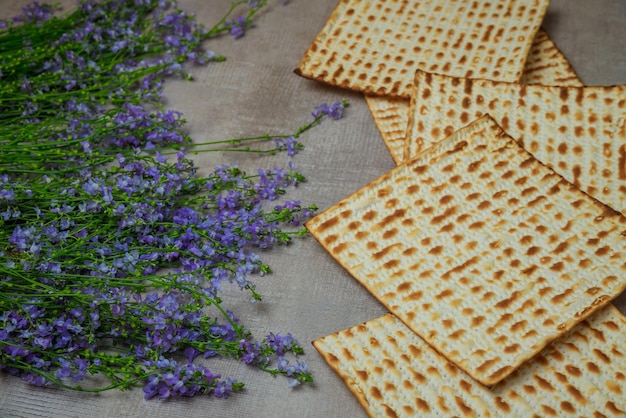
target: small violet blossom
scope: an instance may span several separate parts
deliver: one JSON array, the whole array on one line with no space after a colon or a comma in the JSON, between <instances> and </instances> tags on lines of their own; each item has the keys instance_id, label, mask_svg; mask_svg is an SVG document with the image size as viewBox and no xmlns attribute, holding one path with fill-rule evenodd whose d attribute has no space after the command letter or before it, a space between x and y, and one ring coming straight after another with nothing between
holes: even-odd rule
<instances>
[{"instance_id":1,"label":"small violet blossom","mask_svg":"<svg viewBox=\"0 0 626 418\"><path fill-rule=\"evenodd\" d=\"M244 36L245 31L245 27L247 24L247 19L241 16L237 16L234 20L226 22L230 27L230 34L234 39L238 39Z\"/></svg>"},{"instance_id":2,"label":"small violet blossom","mask_svg":"<svg viewBox=\"0 0 626 418\"><path fill-rule=\"evenodd\" d=\"M337 120L342 118L345 107L344 102L336 101L330 106L326 103L317 106L316 111L312 113L313 118L317 118L323 115L327 115L333 119Z\"/></svg>"}]
</instances>

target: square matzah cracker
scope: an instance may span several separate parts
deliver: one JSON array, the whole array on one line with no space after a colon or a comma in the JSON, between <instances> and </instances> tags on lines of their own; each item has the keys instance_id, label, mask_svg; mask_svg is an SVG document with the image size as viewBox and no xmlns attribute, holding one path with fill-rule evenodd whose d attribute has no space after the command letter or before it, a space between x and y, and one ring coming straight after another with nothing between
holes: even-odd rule
<instances>
[{"instance_id":1,"label":"square matzah cracker","mask_svg":"<svg viewBox=\"0 0 626 418\"><path fill-rule=\"evenodd\" d=\"M621 293L626 287L626 218L585 194L535 159L486 115L407 163L402 164L306 223L309 230L331 255L392 312L443 355L484 385L496 384L561 334Z\"/></svg>"},{"instance_id":2,"label":"square matzah cracker","mask_svg":"<svg viewBox=\"0 0 626 418\"><path fill-rule=\"evenodd\" d=\"M341 0L323 28L306 51L296 69L296 73L302 76L345 88L381 95L391 95L409 98L415 69L420 69L457 76L483 78L505 81L517 81L521 76L530 46L544 16L549 0L501 0L487 1L463 0L372 0Z\"/></svg>"},{"instance_id":3,"label":"square matzah cracker","mask_svg":"<svg viewBox=\"0 0 626 418\"><path fill-rule=\"evenodd\" d=\"M493 117L504 130L521 144L540 161L553 169L580 189L614 209L626 214L626 86L592 87L568 87L527 85L450 77L417 71L407 131L405 156L412 157L453 132L486 113Z\"/></svg>"},{"instance_id":4,"label":"square matzah cracker","mask_svg":"<svg viewBox=\"0 0 626 418\"><path fill-rule=\"evenodd\" d=\"M626 416L626 319L614 306L607 306L576 326L569 332L519 368L515 373L491 389L485 388L440 355L396 318L390 314L314 341L314 346L345 383L371 417L395 416L400 417L430 416L533 417L557 417L568 416L593 417Z\"/></svg>"},{"instance_id":5,"label":"square matzah cracker","mask_svg":"<svg viewBox=\"0 0 626 418\"><path fill-rule=\"evenodd\" d=\"M582 82L578 78L567 59L560 51L544 30L540 30L534 38L524 69L520 84L531 84L561 86L583 86ZM389 151L396 164L401 163L404 159L404 145L409 117L409 99L395 97L381 96L366 94L365 98L374 120Z\"/></svg>"}]
</instances>

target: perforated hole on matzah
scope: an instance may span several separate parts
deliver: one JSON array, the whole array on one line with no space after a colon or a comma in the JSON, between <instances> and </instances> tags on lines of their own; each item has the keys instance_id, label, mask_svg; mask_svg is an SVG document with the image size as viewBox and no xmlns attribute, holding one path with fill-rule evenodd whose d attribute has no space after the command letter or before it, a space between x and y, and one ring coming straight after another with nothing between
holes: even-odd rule
<instances>
[{"instance_id":1,"label":"perforated hole on matzah","mask_svg":"<svg viewBox=\"0 0 626 418\"><path fill-rule=\"evenodd\" d=\"M438 1L434 0L341 0L323 28L306 51L295 70L297 74L333 85L374 94L409 97L414 71L418 69L466 77L475 77L506 81L517 81L521 76L531 43L540 25L548 5L549 0L498 0L486 2L463 0Z\"/></svg>"},{"instance_id":2,"label":"perforated hole on matzah","mask_svg":"<svg viewBox=\"0 0 626 418\"><path fill-rule=\"evenodd\" d=\"M567 59L560 51L544 30L540 30L535 37L531 46L520 83L525 84L549 85L558 86L583 86L582 82L578 78ZM397 165L404 160L404 145L409 117L409 99L395 97L381 96L366 94L365 97L372 116L394 161Z\"/></svg>"},{"instance_id":3,"label":"perforated hole on matzah","mask_svg":"<svg viewBox=\"0 0 626 418\"><path fill-rule=\"evenodd\" d=\"M616 210L626 214L626 86L594 87L571 87L527 85L450 77L418 71L415 76L415 86L409 116L405 155L410 158L485 113L489 113L504 129L539 160L553 169L585 192Z\"/></svg>"},{"instance_id":4,"label":"perforated hole on matzah","mask_svg":"<svg viewBox=\"0 0 626 418\"><path fill-rule=\"evenodd\" d=\"M576 326L496 386L487 389L448 361L391 314L370 321L314 341L314 346L345 383L371 417L393 416L402 417L428 416L535 417L554 417L571 416L594 417L624 416L626 412L626 319L614 306L607 306Z\"/></svg>"},{"instance_id":5,"label":"perforated hole on matzah","mask_svg":"<svg viewBox=\"0 0 626 418\"><path fill-rule=\"evenodd\" d=\"M538 161L505 133L489 116L485 116L423 152L416 158L399 166L309 221L306 227L335 259L392 312L443 355L484 385L496 384L561 334L621 293L626 287L626 218L588 196Z\"/></svg>"}]
</instances>

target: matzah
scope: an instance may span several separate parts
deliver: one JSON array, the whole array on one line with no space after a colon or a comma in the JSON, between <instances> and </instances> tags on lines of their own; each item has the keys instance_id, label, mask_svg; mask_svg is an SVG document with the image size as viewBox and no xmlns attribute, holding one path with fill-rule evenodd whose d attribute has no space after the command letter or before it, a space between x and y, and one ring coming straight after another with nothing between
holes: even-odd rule
<instances>
[{"instance_id":1,"label":"matzah","mask_svg":"<svg viewBox=\"0 0 626 418\"><path fill-rule=\"evenodd\" d=\"M425 151L416 158L399 166L306 223L307 228L335 259L393 313L442 354L481 383L490 386L500 381L553 340L626 289L626 218L585 194L538 161L506 133L487 115Z\"/></svg>"},{"instance_id":2,"label":"matzah","mask_svg":"<svg viewBox=\"0 0 626 418\"><path fill-rule=\"evenodd\" d=\"M345 88L369 93L409 98L415 70L420 69L457 76L483 78L505 81L517 81L521 76L531 43L538 30L550 0L499 0L480 2L472 0L452 0L443 2L436 0L340 0L334 11L302 57L295 71L302 76Z\"/></svg>"},{"instance_id":3,"label":"matzah","mask_svg":"<svg viewBox=\"0 0 626 418\"><path fill-rule=\"evenodd\" d=\"M614 306L607 306L579 324L569 332L519 368L515 373L491 389L478 384L469 376L448 361L391 314L386 315L337 333L315 340L313 344L358 400L370 417L460 416L495 417L509 416L516 417L613 417L626 415L626 319Z\"/></svg>"},{"instance_id":4,"label":"matzah","mask_svg":"<svg viewBox=\"0 0 626 418\"><path fill-rule=\"evenodd\" d=\"M626 214L626 86L594 87L568 87L523 85L516 83L503 83L484 80L461 79L417 71L415 77L415 88L410 110L405 155L410 158L485 113L489 113L505 131L519 142L539 160L553 169L582 190L616 210Z\"/></svg>"},{"instance_id":5,"label":"matzah","mask_svg":"<svg viewBox=\"0 0 626 418\"><path fill-rule=\"evenodd\" d=\"M578 77L567 59L544 30L539 30L533 41L527 58L522 76L519 82L523 84L562 86L584 86Z\"/></svg>"},{"instance_id":6,"label":"matzah","mask_svg":"<svg viewBox=\"0 0 626 418\"><path fill-rule=\"evenodd\" d=\"M534 38L524 69L520 84L531 84L561 86L583 86L566 58L560 51L544 30L540 30ZM409 117L409 99L365 94L366 101L374 120L386 146L396 164L401 163L404 159L404 145Z\"/></svg>"}]
</instances>

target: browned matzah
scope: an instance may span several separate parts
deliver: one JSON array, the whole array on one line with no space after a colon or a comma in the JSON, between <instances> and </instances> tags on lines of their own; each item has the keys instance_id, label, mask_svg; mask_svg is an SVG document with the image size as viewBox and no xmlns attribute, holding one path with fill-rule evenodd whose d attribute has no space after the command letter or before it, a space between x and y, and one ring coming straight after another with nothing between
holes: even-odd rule
<instances>
[{"instance_id":1,"label":"browned matzah","mask_svg":"<svg viewBox=\"0 0 626 418\"><path fill-rule=\"evenodd\" d=\"M582 82L578 78L565 56L559 50L545 31L540 30L535 37L525 64L524 71L520 83L525 84L564 86L583 86ZM404 145L409 117L409 99L366 94L365 98L374 120L389 151L395 163L399 165L404 159Z\"/></svg>"},{"instance_id":2,"label":"browned matzah","mask_svg":"<svg viewBox=\"0 0 626 418\"><path fill-rule=\"evenodd\" d=\"M415 159L401 165L314 218L305 225L332 256L392 312L436 349L481 383L491 385L500 381L553 340L622 292L626 286L626 219L582 192L536 160L487 116L426 150Z\"/></svg>"},{"instance_id":3,"label":"browned matzah","mask_svg":"<svg viewBox=\"0 0 626 418\"><path fill-rule=\"evenodd\" d=\"M550 0L498 0L481 2L472 0L452 0L443 2L435 0L341 0L296 67L297 74L333 85L373 94L399 96L409 98L415 70L420 69L457 76L483 78L505 81L516 81L520 79L532 41L538 30Z\"/></svg>"},{"instance_id":4,"label":"browned matzah","mask_svg":"<svg viewBox=\"0 0 626 418\"><path fill-rule=\"evenodd\" d=\"M626 86L596 87L568 87L525 85L514 83L502 83L483 80L461 79L417 71L415 78L415 89L410 111L405 152L406 158L411 158L483 114L488 113L514 138L539 160L553 169L582 190L616 210L626 213Z\"/></svg>"},{"instance_id":5,"label":"browned matzah","mask_svg":"<svg viewBox=\"0 0 626 418\"><path fill-rule=\"evenodd\" d=\"M576 326L499 384L489 389L475 382L472 378L448 361L391 314L370 321L314 341L314 346L345 383L371 417L461 416L494 417L510 416L515 417L622 417L626 415L626 319L614 306L607 306Z\"/></svg>"}]
</instances>

